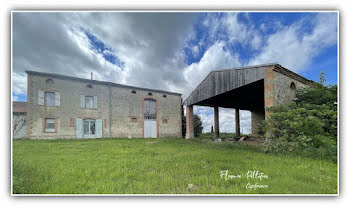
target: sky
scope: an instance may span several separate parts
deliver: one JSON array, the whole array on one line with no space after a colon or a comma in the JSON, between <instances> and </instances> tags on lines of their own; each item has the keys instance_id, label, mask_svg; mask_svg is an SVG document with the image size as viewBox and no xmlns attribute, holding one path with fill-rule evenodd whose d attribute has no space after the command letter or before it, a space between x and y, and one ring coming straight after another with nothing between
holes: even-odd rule
<instances>
[{"instance_id":1,"label":"sky","mask_svg":"<svg viewBox=\"0 0 350 207\"><path fill-rule=\"evenodd\" d=\"M89 79L92 71L96 80L109 81L127 85L164 90L181 93L184 100L212 70L224 69L277 62L283 66L311 80L318 81L320 72L325 72L326 84L337 84L338 16L337 12L234 12L188 12L184 13L172 12L142 12L14 12L12 22L12 60L13 64L12 83L12 93L14 101L26 101L27 79L25 70L31 70L72 76ZM234 109L219 108L220 132L234 132ZM212 108L195 106L193 111L201 117L205 133L210 131L214 119ZM249 133L251 128L250 111L241 111L241 132Z\"/></svg>"}]
</instances>

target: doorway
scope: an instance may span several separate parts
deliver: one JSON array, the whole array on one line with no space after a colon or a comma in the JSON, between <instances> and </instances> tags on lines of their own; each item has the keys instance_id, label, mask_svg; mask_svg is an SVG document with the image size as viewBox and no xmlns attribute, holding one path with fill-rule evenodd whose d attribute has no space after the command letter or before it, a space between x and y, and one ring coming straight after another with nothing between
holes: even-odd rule
<instances>
[{"instance_id":1,"label":"doorway","mask_svg":"<svg viewBox=\"0 0 350 207\"><path fill-rule=\"evenodd\" d=\"M157 138L157 110L156 101L153 99L145 99L144 102L144 138Z\"/></svg>"}]
</instances>

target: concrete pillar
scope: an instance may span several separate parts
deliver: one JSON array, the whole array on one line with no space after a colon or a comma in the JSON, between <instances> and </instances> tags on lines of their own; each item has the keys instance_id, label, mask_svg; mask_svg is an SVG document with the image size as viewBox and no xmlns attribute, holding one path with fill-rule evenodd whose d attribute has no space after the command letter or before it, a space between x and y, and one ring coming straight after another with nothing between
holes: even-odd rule
<instances>
[{"instance_id":1,"label":"concrete pillar","mask_svg":"<svg viewBox=\"0 0 350 207\"><path fill-rule=\"evenodd\" d=\"M215 106L214 109L214 138L219 138L219 111L218 106Z\"/></svg>"},{"instance_id":2,"label":"concrete pillar","mask_svg":"<svg viewBox=\"0 0 350 207\"><path fill-rule=\"evenodd\" d=\"M260 111L259 109L255 109L251 111L251 126L252 130L251 128L252 135L258 135L257 129L260 124L261 126L263 119L264 121L265 116L265 112L263 107L261 107Z\"/></svg>"},{"instance_id":3,"label":"concrete pillar","mask_svg":"<svg viewBox=\"0 0 350 207\"><path fill-rule=\"evenodd\" d=\"M193 105L188 105L190 106L186 106L186 139L194 138L194 126L193 109Z\"/></svg>"},{"instance_id":4,"label":"concrete pillar","mask_svg":"<svg viewBox=\"0 0 350 207\"><path fill-rule=\"evenodd\" d=\"M235 110L235 122L236 132L235 130L236 134L236 137L240 137L240 121L239 114L239 110L237 107Z\"/></svg>"}]
</instances>

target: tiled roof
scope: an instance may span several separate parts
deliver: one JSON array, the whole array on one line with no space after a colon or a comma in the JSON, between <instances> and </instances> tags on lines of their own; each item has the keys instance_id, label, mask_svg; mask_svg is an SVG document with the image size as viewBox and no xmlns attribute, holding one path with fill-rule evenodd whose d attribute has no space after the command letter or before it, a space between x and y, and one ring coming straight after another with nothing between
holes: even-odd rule
<instances>
[{"instance_id":1,"label":"tiled roof","mask_svg":"<svg viewBox=\"0 0 350 207\"><path fill-rule=\"evenodd\" d=\"M27 110L27 102L25 102L13 101L13 112L25 112L26 114Z\"/></svg>"}]
</instances>

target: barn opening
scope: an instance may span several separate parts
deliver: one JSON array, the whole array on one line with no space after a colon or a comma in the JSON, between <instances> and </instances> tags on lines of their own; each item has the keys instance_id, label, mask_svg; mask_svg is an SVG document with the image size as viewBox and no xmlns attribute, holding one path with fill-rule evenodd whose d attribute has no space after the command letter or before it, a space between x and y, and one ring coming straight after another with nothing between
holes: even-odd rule
<instances>
[{"instance_id":1,"label":"barn opening","mask_svg":"<svg viewBox=\"0 0 350 207\"><path fill-rule=\"evenodd\" d=\"M283 67L277 63L258 65L231 69L211 71L208 75L192 92L184 102L186 109L186 138L194 138L193 127L193 106L205 106L214 108L214 132L215 138L219 138L219 107L235 109L235 128L236 136L240 137L240 111L246 110L251 112L251 133L258 134L258 127L266 117L270 115L269 107L291 102L295 96L295 90L299 87L307 87L313 82Z\"/></svg>"},{"instance_id":2,"label":"barn opening","mask_svg":"<svg viewBox=\"0 0 350 207\"><path fill-rule=\"evenodd\" d=\"M157 105L156 100L148 98L144 100L144 137L147 138L157 138Z\"/></svg>"}]
</instances>

